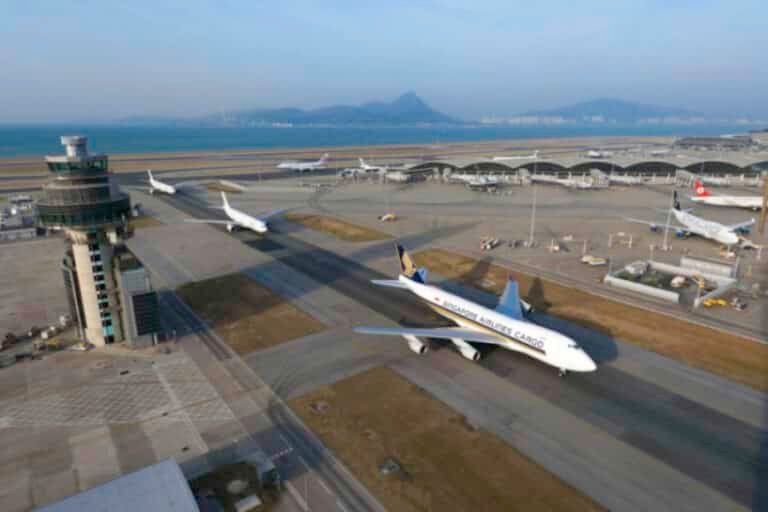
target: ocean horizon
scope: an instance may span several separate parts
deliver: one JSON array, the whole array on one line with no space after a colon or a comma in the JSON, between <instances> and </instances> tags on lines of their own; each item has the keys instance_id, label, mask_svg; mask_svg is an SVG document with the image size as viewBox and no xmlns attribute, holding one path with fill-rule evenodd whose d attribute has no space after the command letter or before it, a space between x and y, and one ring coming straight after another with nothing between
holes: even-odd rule
<instances>
[{"instance_id":1,"label":"ocean horizon","mask_svg":"<svg viewBox=\"0 0 768 512\"><path fill-rule=\"evenodd\" d=\"M502 140L610 136L697 136L745 133L749 128L742 125L711 125L703 124L681 125L543 125L493 126L315 127L288 127L216 128L188 127L126 126L90 124L51 124L47 125L0 125L0 157L19 157L61 153L60 135L83 135L89 137L89 147L92 151L110 154L240 150L259 150L275 148L295 149L315 147L322 148L400 144L432 144Z\"/></svg>"}]
</instances>

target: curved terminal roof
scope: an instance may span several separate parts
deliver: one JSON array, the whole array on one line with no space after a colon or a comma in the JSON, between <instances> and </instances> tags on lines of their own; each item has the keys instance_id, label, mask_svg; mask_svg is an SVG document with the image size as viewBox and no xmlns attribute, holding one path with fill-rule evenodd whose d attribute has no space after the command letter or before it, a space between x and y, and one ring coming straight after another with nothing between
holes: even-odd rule
<instances>
[{"instance_id":1,"label":"curved terminal roof","mask_svg":"<svg viewBox=\"0 0 768 512\"><path fill-rule=\"evenodd\" d=\"M412 173L429 172L435 169L449 169L454 172L477 173L517 173L521 168L536 173L546 173L569 172L576 174L587 174L593 169L598 169L604 172L615 172L633 174L673 174L678 170L685 170L698 174L750 174L768 171L768 155L763 154L757 155L739 154L720 159L697 159L688 155L673 155L663 158L645 158L635 155L620 155L616 157L601 159L592 159L576 157L550 158L545 156L535 159L505 160L501 161L488 158L466 158L431 160L412 164L406 169Z\"/></svg>"}]
</instances>

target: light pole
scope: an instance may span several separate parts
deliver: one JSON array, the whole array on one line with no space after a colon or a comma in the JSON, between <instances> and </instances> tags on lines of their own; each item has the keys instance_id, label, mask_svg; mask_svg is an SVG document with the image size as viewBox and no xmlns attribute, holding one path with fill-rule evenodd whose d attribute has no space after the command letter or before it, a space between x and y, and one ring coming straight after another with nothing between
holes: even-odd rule
<instances>
[{"instance_id":1,"label":"light pole","mask_svg":"<svg viewBox=\"0 0 768 512\"><path fill-rule=\"evenodd\" d=\"M535 185L533 187L533 195L532 210L530 231L529 240L529 247L532 247L534 243L535 221L536 209L536 199L537 193L536 191L537 189Z\"/></svg>"},{"instance_id":2,"label":"light pole","mask_svg":"<svg viewBox=\"0 0 768 512\"><path fill-rule=\"evenodd\" d=\"M672 213L672 209L674 208L674 196L673 194L672 203L668 212L666 222L663 247L664 252L669 250L668 241L668 236Z\"/></svg>"}]
</instances>

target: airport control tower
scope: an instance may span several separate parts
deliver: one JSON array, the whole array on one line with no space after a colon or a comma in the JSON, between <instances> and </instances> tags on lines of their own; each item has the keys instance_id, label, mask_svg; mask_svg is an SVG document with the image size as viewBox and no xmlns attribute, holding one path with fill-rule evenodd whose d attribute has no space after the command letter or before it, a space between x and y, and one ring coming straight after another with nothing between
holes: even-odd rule
<instances>
[{"instance_id":1,"label":"airport control tower","mask_svg":"<svg viewBox=\"0 0 768 512\"><path fill-rule=\"evenodd\" d=\"M86 137L66 136L60 138L66 149L66 155L45 157L51 178L43 187L44 196L38 203L38 222L43 227L64 231L69 245L63 265L65 282L73 318L79 327L83 338L94 345L99 346L123 340L125 335L122 329L120 295L115 274L116 250L121 244L131 213L129 196L122 192L108 169L108 157L103 154L88 154Z\"/></svg>"}]
</instances>

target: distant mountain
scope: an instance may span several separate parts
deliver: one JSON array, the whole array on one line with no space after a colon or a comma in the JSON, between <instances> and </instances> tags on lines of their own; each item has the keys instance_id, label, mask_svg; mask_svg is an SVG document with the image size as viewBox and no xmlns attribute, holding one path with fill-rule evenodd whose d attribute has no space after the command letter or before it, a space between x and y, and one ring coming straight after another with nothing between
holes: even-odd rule
<instances>
[{"instance_id":1,"label":"distant mountain","mask_svg":"<svg viewBox=\"0 0 768 512\"><path fill-rule=\"evenodd\" d=\"M371 102L358 106L339 105L307 110L292 108L246 110L230 112L208 116L201 121L205 124L223 126L252 126L268 124L296 124L300 125L317 124L344 125L397 125L430 124L456 124L461 122L433 109L413 92L409 92L390 102Z\"/></svg>"},{"instance_id":2,"label":"distant mountain","mask_svg":"<svg viewBox=\"0 0 768 512\"><path fill-rule=\"evenodd\" d=\"M650 119L667 118L691 118L702 117L697 113L686 109L639 103L609 98L602 98L548 110L532 110L519 115L524 116L531 116L554 117L562 118L567 121L590 121L602 119L602 122L635 123Z\"/></svg>"}]
</instances>

